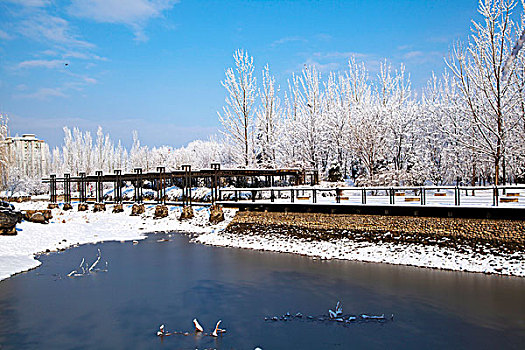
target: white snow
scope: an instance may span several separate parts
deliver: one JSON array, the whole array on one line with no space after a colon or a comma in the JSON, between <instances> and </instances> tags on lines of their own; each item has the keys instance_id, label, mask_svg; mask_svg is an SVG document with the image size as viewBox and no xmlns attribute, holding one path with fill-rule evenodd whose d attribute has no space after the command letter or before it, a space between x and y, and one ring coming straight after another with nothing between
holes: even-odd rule
<instances>
[{"instance_id":1,"label":"white snow","mask_svg":"<svg viewBox=\"0 0 525 350\"><path fill-rule=\"evenodd\" d=\"M54 251L82 244L106 241L129 241L129 244L145 238L145 233L178 231L197 234L192 238L192 242L217 246L232 247L298 254L312 257L316 259L336 259L395 264L463 271L490 273L525 277L525 252L504 256L493 254L488 250L482 255L465 248L464 253L454 249L429 245L357 242L344 238L332 241L313 241L288 236L283 232L260 235L237 235L223 231L235 214L234 209L224 209L226 220L218 225L209 225L209 210L205 207L194 207L195 218L181 223L178 219L181 210L181 206L169 206L169 217L162 219L153 219L155 205L146 203L146 213L141 216L129 216L132 205L124 205L125 213L111 214L112 205L107 205L107 212L77 212L75 203L72 211L53 210L53 219L46 225L31 223L25 221L17 225L20 230L16 236L0 236L0 281L18 273L37 267L40 263L33 255L49 250ZM48 202L29 202L17 204L16 209L44 209Z\"/></svg>"},{"instance_id":2,"label":"white snow","mask_svg":"<svg viewBox=\"0 0 525 350\"><path fill-rule=\"evenodd\" d=\"M18 234L14 236L0 236L0 281L13 275L39 266L40 262L34 258L35 254L63 249L82 244L106 241L137 241L145 238L144 233L181 231L186 232L201 233L216 229L221 229L227 226L227 221L211 227L208 223L209 211L206 207L194 207L195 218L181 223L178 219L182 207L169 206L170 213L168 217L163 219L153 219L154 205L146 205L146 213L141 216L129 216L131 209L131 205L124 205L124 213L111 214L112 205L107 205L107 211L95 213L91 212L77 212L75 203L72 211L53 210L53 217L48 225L32 223L25 221L17 225ZM16 210L29 209L43 209L47 208L47 202L29 202L16 204ZM225 216L231 220L235 211L225 209Z\"/></svg>"},{"instance_id":3,"label":"white snow","mask_svg":"<svg viewBox=\"0 0 525 350\"><path fill-rule=\"evenodd\" d=\"M215 230L193 238L193 242L217 246L232 247L298 254L323 259L336 259L405 265L451 270L519 276L525 277L525 252L517 253L505 257L489 253L481 255L471 251L461 252L454 249L428 245L383 243L356 242L345 238L338 239L334 241L310 241L306 239L292 237L279 233L274 233L266 235L238 235L222 231Z\"/></svg>"}]
</instances>

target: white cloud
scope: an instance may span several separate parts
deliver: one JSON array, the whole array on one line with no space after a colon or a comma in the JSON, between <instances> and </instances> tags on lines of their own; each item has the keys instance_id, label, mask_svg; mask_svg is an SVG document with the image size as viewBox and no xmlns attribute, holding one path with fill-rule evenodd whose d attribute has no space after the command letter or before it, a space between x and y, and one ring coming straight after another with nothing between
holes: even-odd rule
<instances>
[{"instance_id":1,"label":"white cloud","mask_svg":"<svg viewBox=\"0 0 525 350\"><path fill-rule=\"evenodd\" d=\"M97 80L93 78L85 76L84 78L83 76L84 81L89 84L96 84L97 82Z\"/></svg>"},{"instance_id":2,"label":"white cloud","mask_svg":"<svg viewBox=\"0 0 525 350\"><path fill-rule=\"evenodd\" d=\"M14 97L43 100L47 99L51 97L67 97L67 95L63 93L62 88L41 88L36 91L36 92L29 94L20 94L14 95Z\"/></svg>"},{"instance_id":3,"label":"white cloud","mask_svg":"<svg viewBox=\"0 0 525 350\"><path fill-rule=\"evenodd\" d=\"M64 65L65 62L61 60L28 60L26 61L21 62L16 66L19 68L38 68L42 67L47 68L56 68Z\"/></svg>"},{"instance_id":4,"label":"white cloud","mask_svg":"<svg viewBox=\"0 0 525 350\"><path fill-rule=\"evenodd\" d=\"M13 37L9 34L6 32L2 30L0 30L0 40L11 40Z\"/></svg>"},{"instance_id":5,"label":"white cloud","mask_svg":"<svg viewBox=\"0 0 525 350\"><path fill-rule=\"evenodd\" d=\"M304 38L299 36L290 36L288 37L284 37L275 41L270 45L274 47L280 45L296 42L303 42L303 43L307 42L307 39Z\"/></svg>"},{"instance_id":6,"label":"white cloud","mask_svg":"<svg viewBox=\"0 0 525 350\"><path fill-rule=\"evenodd\" d=\"M330 72L339 70L341 66L339 62L333 62L321 63L315 60L311 59L307 59L306 63L304 64L307 66L315 66L318 71L322 73L328 73Z\"/></svg>"},{"instance_id":7,"label":"white cloud","mask_svg":"<svg viewBox=\"0 0 525 350\"><path fill-rule=\"evenodd\" d=\"M28 89L27 85L23 84L20 84L18 85L14 88L18 91L26 91Z\"/></svg>"},{"instance_id":8,"label":"white cloud","mask_svg":"<svg viewBox=\"0 0 525 350\"><path fill-rule=\"evenodd\" d=\"M125 24L133 28L137 40L145 40L146 38L143 30L145 25L150 19L160 17L164 11L170 10L179 0L73 0L68 12L74 16L90 19L98 22L107 23Z\"/></svg>"},{"instance_id":9,"label":"white cloud","mask_svg":"<svg viewBox=\"0 0 525 350\"><path fill-rule=\"evenodd\" d=\"M421 57L425 54L421 51L414 50L416 51L410 51L404 54L403 57L405 59L411 59Z\"/></svg>"},{"instance_id":10,"label":"white cloud","mask_svg":"<svg viewBox=\"0 0 525 350\"><path fill-rule=\"evenodd\" d=\"M62 54L62 57L67 58L73 58L86 60L90 60L107 61L107 58L96 55L91 53L74 51L67 51Z\"/></svg>"},{"instance_id":11,"label":"white cloud","mask_svg":"<svg viewBox=\"0 0 525 350\"><path fill-rule=\"evenodd\" d=\"M57 52L53 50L48 49L41 52L42 55L51 56L56 56L57 54Z\"/></svg>"},{"instance_id":12,"label":"white cloud","mask_svg":"<svg viewBox=\"0 0 525 350\"><path fill-rule=\"evenodd\" d=\"M77 47L89 48L93 48L94 45L86 41L79 39L70 26L68 21L60 17L57 17L41 11L38 13L28 17L20 22L20 32L24 35L31 39L47 42L60 44Z\"/></svg>"},{"instance_id":13,"label":"white cloud","mask_svg":"<svg viewBox=\"0 0 525 350\"><path fill-rule=\"evenodd\" d=\"M316 57L326 59L351 59L349 58L364 59L370 57L371 55L363 53L347 51L348 52L331 51L333 52L317 52L313 54L315 58Z\"/></svg>"}]
</instances>

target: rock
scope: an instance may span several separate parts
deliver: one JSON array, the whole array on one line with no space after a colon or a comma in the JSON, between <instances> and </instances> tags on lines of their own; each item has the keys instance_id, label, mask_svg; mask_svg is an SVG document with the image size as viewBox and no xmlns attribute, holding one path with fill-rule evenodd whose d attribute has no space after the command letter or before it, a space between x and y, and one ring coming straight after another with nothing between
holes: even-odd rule
<instances>
[{"instance_id":1,"label":"rock","mask_svg":"<svg viewBox=\"0 0 525 350\"><path fill-rule=\"evenodd\" d=\"M144 204L139 204L135 203L134 205L133 203L131 214L129 215L133 216L137 216L142 214L145 212L145 208Z\"/></svg>"},{"instance_id":2,"label":"rock","mask_svg":"<svg viewBox=\"0 0 525 350\"><path fill-rule=\"evenodd\" d=\"M210 215L209 220L211 224L217 224L225 220L224 213L221 206L217 205L212 205L210 208Z\"/></svg>"},{"instance_id":3,"label":"rock","mask_svg":"<svg viewBox=\"0 0 525 350\"><path fill-rule=\"evenodd\" d=\"M28 221L35 223L47 224L48 222L42 213L38 212L32 214Z\"/></svg>"},{"instance_id":4,"label":"rock","mask_svg":"<svg viewBox=\"0 0 525 350\"><path fill-rule=\"evenodd\" d=\"M66 203L64 204L62 209L65 210L72 210L73 208L71 204L70 203Z\"/></svg>"},{"instance_id":5,"label":"rock","mask_svg":"<svg viewBox=\"0 0 525 350\"><path fill-rule=\"evenodd\" d=\"M14 205L13 205L9 203L4 201L0 201L0 209L13 210L15 209Z\"/></svg>"},{"instance_id":6,"label":"rock","mask_svg":"<svg viewBox=\"0 0 525 350\"><path fill-rule=\"evenodd\" d=\"M44 218L46 222L53 218L51 210L47 209L42 209L44 210L26 210L22 212L22 218L28 221L31 221L31 217L35 214L38 214L36 213L43 215Z\"/></svg>"},{"instance_id":7,"label":"rock","mask_svg":"<svg viewBox=\"0 0 525 350\"><path fill-rule=\"evenodd\" d=\"M7 204L2 206L0 210L0 235L16 235L17 231L16 230L16 224L22 220L22 215L20 211L15 211L12 205Z\"/></svg>"},{"instance_id":8,"label":"rock","mask_svg":"<svg viewBox=\"0 0 525 350\"><path fill-rule=\"evenodd\" d=\"M124 212L123 205L121 204L115 204L112 211L114 213L119 213Z\"/></svg>"},{"instance_id":9,"label":"rock","mask_svg":"<svg viewBox=\"0 0 525 350\"><path fill-rule=\"evenodd\" d=\"M106 207L104 203L95 203L94 206L93 212L95 212L106 211Z\"/></svg>"},{"instance_id":10,"label":"rock","mask_svg":"<svg viewBox=\"0 0 525 350\"><path fill-rule=\"evenodd\" d=\"M180 216L179 220L190 219L194 217L194 215L193 208L190 206L184 206L182 210L181 216Z\"/></svg>"},{"instance_id":11,"label":"rock","mask_svg":"<svg viewBox=\"0 0 525 350\"><path fill-rule=\"evenodd\" d=\"M87 203L79 203L78 206L78 211L86 211L88 210L88 206Z\"/></svg>"},{"instance_id":12,"label":"rock","mask_svg":"<svg viewBox=\"0 0 525 350\"><path fill-rule=\"evenodd\" d=\"M49 203L48 205L48 209L55 209L59 207L57 203Z\"/></svg>"},{"instance_id":13,"label":"rock","mask_svg":"<svg viewBox=\"0 0 525 350\"><path fill-rule=\"evenodd\" d=\"M155 218L163 218L168 216L169 212L167 206L163 205L157 205L155 208L155 215L154 213Z\"/></svg>"}]
</instances>

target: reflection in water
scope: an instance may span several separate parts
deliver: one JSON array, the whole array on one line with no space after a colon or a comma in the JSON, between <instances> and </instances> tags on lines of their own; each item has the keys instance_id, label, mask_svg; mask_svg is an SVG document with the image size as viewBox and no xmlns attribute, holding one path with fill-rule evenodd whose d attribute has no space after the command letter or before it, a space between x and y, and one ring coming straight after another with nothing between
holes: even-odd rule
<instances>
[{"instance_id":1,"label":"reflection in water","mask_svg":"<svg viewBox=\"0 0 525 350\"><path fill-rule=\"evenodd\" d=\"M157 242L158 235L136 245L112 242L96 245L88 245L42 258L43 266L0 283L0 348L140 348L165 347L183 349L207 348L242 349L310 348L315 349L361 347L376 349L394 348L522 348L525 338L525 279L387 265L340 261L321 261L299 256L188 244L186 236L173 235L170 242ZM335 322L311 322L307 320L290 322L267 322L265 316L301 313L305 315L324 315L339 300L343 303L345 314L395 314L394 322L358 322L343 327ZM67 275L83 256L95 256L99 247L109 264L108 273L73 279L67 278L58 279L54 274ZM195 317L206 330L213 329L217 320L222 319L221 328L227 328L227 333L216 338L193 334ZM189 336L157 337L156 332L162 323L167 329L193 332Z\"/></svg>"}]
</instances>

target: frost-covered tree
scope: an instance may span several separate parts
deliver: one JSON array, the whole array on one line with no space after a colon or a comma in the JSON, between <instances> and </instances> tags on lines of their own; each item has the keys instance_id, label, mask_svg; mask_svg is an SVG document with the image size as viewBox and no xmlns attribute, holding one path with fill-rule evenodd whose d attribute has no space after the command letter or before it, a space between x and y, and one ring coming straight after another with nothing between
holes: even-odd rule
<instances>
[{"instance_id":1,"label":"frost-covered tree","mask_svg":"<svg viewBox=\"0 0 525 350\"><path fill-rule=\"evenodd\" d=\"M10 159L8 150L7 145L5 142L9 134L8 125L8 119L6 115L0 114L0 185L4 185L8 178L8 171Z\"/></svg>"},{"instance_id":2,"label":"frost-covered tree","mask_svg":"<svg viewBox=\"0 0 525 350\"><path fill-rule=\"evenodd\" d=\"M248 53L243 50L237 50L233 56L235 63L235 67L226 69L226 77L222 84L228 93L225 100L226 105L223 109L222 113L219 113L219 119L224 128L223 133L238 151L238 164L247 167L253 163L253 153L254 149L253 144L254 115L255 111L254 105L257 95L256 77L254 75L254 71L253 58Z\"/></svg>"},{"instance_id":3,"label":"frost-covered tree","mask_svg":"<svg viewBox=\"0 0 525 350\"><path fill-rule=\"evenodd\" d=\"M298 102L298 109L297 118L294 123L295 131L294 135L297 139L297 155L303 166L315 169L319 169L321 162L321 153L323 150L323 141L325 123L323 111L321 83L321 75L313 65L309 67L305 66L300 77L298 78L300 88Z\"/></svg>"},{"instance_id":4,"label":"frost-covered tree","mask_svg":"<svg viewBox=\"0 0 525 350\"><path fill-rule=\"evenodd\" d=\"M493 164L494 182L498 185L500 176L500 168L505 159L506 152L509 145L510 133L517 125L516 111L519 100L519 91L516 87L516 81L518 65L515 60L508 68L505 75L503 69L514 44L519 28L513 20L512 14L518 2L514 0L479 0L479 12L484 19L479 22L473 21L472 35L465 45L457 44L454 48L450 58L447 63L454 76L453 82L458 88L462 102L462 114L466 120L460 125L454 124L458 132L457 142L471 148L473 152L490 158Z\"/></svg>"},{"instance_id":5,"label":"frost-covered tree","mask_svg":"<svg viewBox=\"0 0 525 350\"><path fill-rule=\"evenodd\" d=\"M141 146L140 140L137 131L133 131L133 144L130 150L129 155L129 169L141 168L146 172L152 170L150 156L150 152L147 146Z\"/></svg>"},{"instance_id":6,"label":"frost-covered tree","mask_svg":"<svg viewBox=\"0 0 525 350\"><path fill-rule=\"evenodd\" d=\"M257 163L266 168L271 168L275 167L276 161L277 121L281 117L280 104L280 100L278 96L279 88L275 86L275 79L270 73L269 65L265 65L262 74L262 86L259 92L260 100L260 106L256 113L256 151Z\"/></svg>"}]
</instances>

